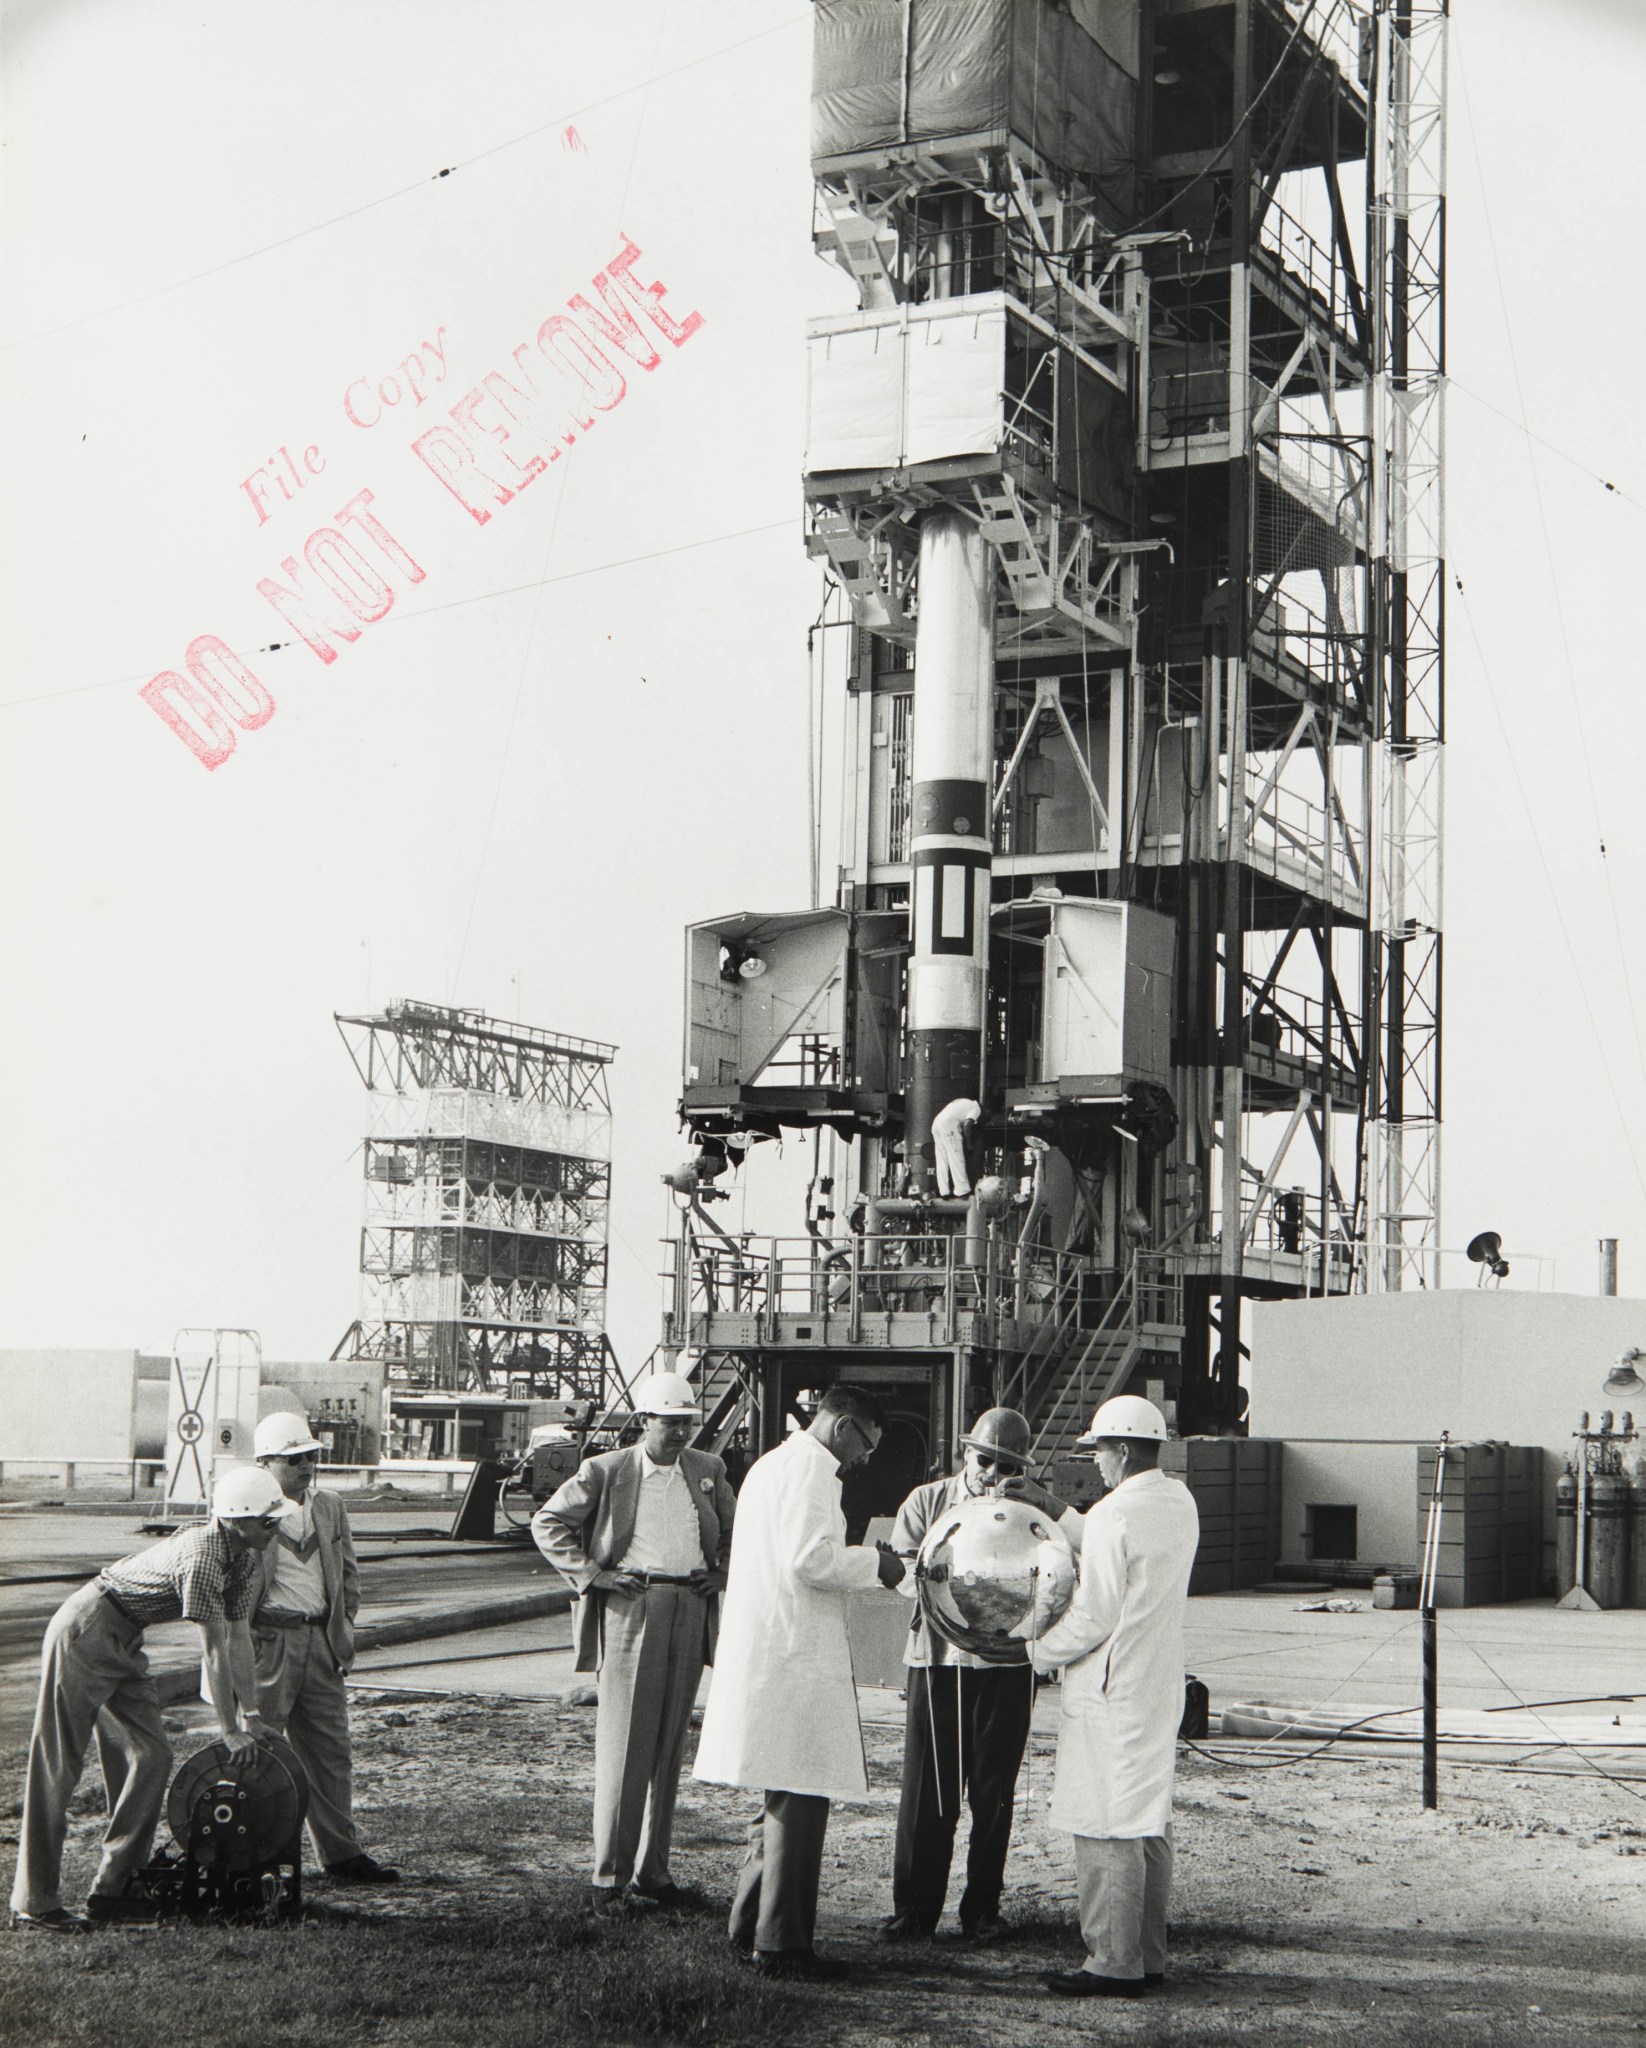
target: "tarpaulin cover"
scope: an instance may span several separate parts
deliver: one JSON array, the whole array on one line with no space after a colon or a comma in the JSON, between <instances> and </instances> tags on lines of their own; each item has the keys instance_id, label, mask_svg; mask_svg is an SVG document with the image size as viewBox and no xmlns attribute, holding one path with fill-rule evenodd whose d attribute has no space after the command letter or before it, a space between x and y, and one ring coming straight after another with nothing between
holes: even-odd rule
<instances>
[{"instance_id":1,"label":"tarpaulin cover","mask_svg":"<svg viewBox=\"0 0 1646 2048\"><path fill-rule=\"evenodd\" d=\"M1132 79L1065 11L1044 0L817 0L814 42L812 150L815 168L833 158L901 144L980 136L993 148L1015 135L1057 166L1092 181L1122 211L1131 203L1135 88Z\"/></svg>"},{"instance_id":2,"label":"tarpaulin cover","mask_svg":"<svg viewBox=\"0 0 1646 2048\"><path fill-rule=\"evenodd\" d=\"M808 474L904 467L997 450L1002 437L1006 313L999 294L982 301L937 302L930 306L815 323L808 337L808 429L805 467Z\"/></svg>"}]
</instances>

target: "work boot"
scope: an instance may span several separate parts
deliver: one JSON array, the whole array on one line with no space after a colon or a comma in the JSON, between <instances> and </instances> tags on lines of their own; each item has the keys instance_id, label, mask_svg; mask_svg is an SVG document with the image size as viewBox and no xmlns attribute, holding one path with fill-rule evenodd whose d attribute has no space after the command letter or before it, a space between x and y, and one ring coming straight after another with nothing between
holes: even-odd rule
<instances>
[{"instance_id":1,"label":"work boot","mask_svg":"<svg viewBox=\"0 0 1646 2048\"><path fill-rule=\"evenodd\" d=\"M381 1864L368 1854L362 1851L350 1857L326 1866L326 1874L335 1881L351 1884L372 1885L392 1884L399 1881L400 1875L398 1869Z\"/></svg>"},{"instance_id":2,"label":"work boot","mask_svg":"<svg viewBox=\"0 0 1646 2048\"><path fill-rule=\"evenodd\" d=\"M1049 1973L1044 1980L1047 1988L1056 1994L1073 1997L1141 1998L1148 1987L1145 1978L1117 1978L1077 1969L1072 1971Z\"/></svg>"},{"instance_id":3,"label":"work boot","mask_svg":"<svg viewBox=\"0 0 1646 2048\"><path fill-rule=\"evenodd\" d=\"M10 1926L13 1931L50 1933L60 1935L85 1935L92 1932L92 1925L87 1919L59 1905L41 1914L30 1914L14 1910L10 1912Z\"/></svg>"},{"instance_id":4,"label":"work boot","mask_svg":"<svg viewBox=\"0 0 1646 2048\"><path fill-rule=\"evenodd\" d=\"M676 1912L700 1911L706 1903L701 1896L683 1889L671 1882L652 1891L631 1883L626 1896L630 1902L644 1910L654 1908Z\"/></svg>"},{"instance_id":5,"label":"work boot","mask_svg":"<svg viewBox=\"0 0 1646 2048\"><path fill-rule=\"evenodd\" d=\"M839 1981L850 1975L850 1965L843 1960L821 1957L813 1950L763 1950L755 1949L752 1959L757 1974L774 1979L825 1982Z\"/></svg>"},{"instance_id":6,"label":"work boot","mask_svg":"<svg viewBox=\"0 0 1646 2048\"><path fill-rule=\"evenodd\" d=\"M878 1930L878 1938L887 1942L924 1942L933 1940L935 1929L909 1913L905 1912L891 1917L884 1921Z\"/></svg>"},{"instance_id":7,"label":"work boot","mask_svg":"<svg viewBox=\"0 0 1646 2048\"><path fill-rule=\"evenodd\" d=\"M1007 1930L998 1914L988 1914L973 1920L961 1921L957 1939L975 1945L990 1945L998 1943L1006 1939Z\"/></svg>"},{"instance_id":8,"label":"work boot","mask_svg":"<svg viewBox=\"0 0 1646 2048\"><path fill-rule=\"evenodd\" d=\"M92 1926L123 1923L153 1923L159 1919L159 1905L139 1887L129 1886L125 1891L115 1894L90 1893L85 1903L84 1915L87 1922Z\"/></svg>"}]
</instances>

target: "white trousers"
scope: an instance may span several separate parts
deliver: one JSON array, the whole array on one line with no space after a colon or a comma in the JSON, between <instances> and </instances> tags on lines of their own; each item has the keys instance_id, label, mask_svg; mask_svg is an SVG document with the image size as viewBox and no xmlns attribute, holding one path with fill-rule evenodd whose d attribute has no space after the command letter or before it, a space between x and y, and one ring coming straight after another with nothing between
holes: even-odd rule
<instances>
[{"instance_id":1,"label":"white trousers","mask_svg":"<svg viewBox=\"0 0 1646 2048\"><path fill-rule=\"evenodd\" d=\"M933 1119L931 1129L937 1190L941 1197L965 1197L971 1192L964 1145L964 1130L980 1113L978 1103L963 1097L952 1100L939 1109Z\"/></svg>"},{"instance_id":2,"label":"white trousers","mask_svg":"<svg viewBox=\"0 0 1646 2048\"><path fill-rule=\"evenodd\" d=\"M1165 1970L1167 1921L1174 1855L1170 1829L1163 1836L1138 1838L1074 1837L1080 1930L1088 1950L1087 1970L1106 1977L1133 1979Z\"/></svg>"}]
</instances>

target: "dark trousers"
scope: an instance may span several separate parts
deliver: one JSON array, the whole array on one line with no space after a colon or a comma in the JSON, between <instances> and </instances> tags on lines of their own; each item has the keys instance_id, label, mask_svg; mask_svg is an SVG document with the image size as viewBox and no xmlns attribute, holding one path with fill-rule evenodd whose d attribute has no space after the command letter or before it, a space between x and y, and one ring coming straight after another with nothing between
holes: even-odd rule
<instances>
[{"instance_id":1,"label":"dark trousers","mask_svg":"<svg viewBox=\"0 0 1646 2048\"><path fill-rule=\"evenodd\" d=\"M908 1669L906 1732L893 1876L894 1913L923 1927L936 1928L944 1908L963 1784L971 1809L966 1885L958 1908L961 1925L969 1929L998 1914L1010 1837L1016 1780L1027 1743L1033 1697L1032 1673L1023 1665L983 1669L943 1666Z\"/></svg>"},{"instance_id":2,"label":"dark trousers","mask_svg":"<svg viewBox=\"0 0 1646 2048\"><path fill-rule=\"evenodd\" d=\"M729 1938L740 1947L773 1953L809 1952L813 1948L823 1849L830 1808L828 1798L773 1790L765 1792L763 1812L749 1827L747 1852L738 1877L729 1922Z\"/></svg>"}]
</instances>

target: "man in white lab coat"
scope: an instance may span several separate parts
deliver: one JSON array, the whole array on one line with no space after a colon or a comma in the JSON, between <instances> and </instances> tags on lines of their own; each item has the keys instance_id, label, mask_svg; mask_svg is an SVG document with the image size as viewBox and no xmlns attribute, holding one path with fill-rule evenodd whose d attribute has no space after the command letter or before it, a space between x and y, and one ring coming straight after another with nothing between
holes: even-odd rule
<instances>
[{"instance_id":1,"label":"man in white lab coat","mask_svg":"<svg viewBox=\"0 0 1646 2048\"><path fill-rule=\"evenodd\" d=\"M1048 1988L1068 1996L1135 1997L1163 1983L1173 1853L1170 1826L1177 1735L1184 1709L1183 1631L1190 1575L1198 1543L1198 1512L1186 1487L1157 1469L1167 1430L1159 1408L1136 1396L1120 1396L1101 1405L1086 1436L1109 1492L1085 1515L1077 1593L1062 1619L1029 1649L1036 1670L1063 1668L1057 1762L1050 1819L1074 1836L1079 1912L1089 1958L1081 1969L1048 1976Z\"/></svg>"},{"instance_id":2,"label":"man in white lab coat","mask_svg":"<svg viewBox=\"0 0 1646 2048\"><path fill-rule=\"evenodd\" d=\"M880 1408L863 1389L841 1383L823 1394L813 1423L754 1462L741 1490L712 1684L693 1773L699 1780L745 1787L763 1794L763 1814L752 1824L730 1916L729 1935L765 1975L823 1979L845 1974L845 1965L816 1956L813 1933L830 1799L865 1797L867 1776L847 1630L848 1595L901 1581L905 1566L888 1547L847 1546L839 1473L873 1455L884 1425Z\"/></svg>"}]
</instances>

